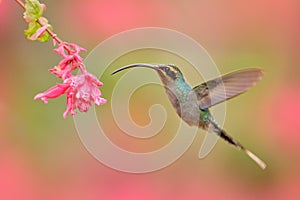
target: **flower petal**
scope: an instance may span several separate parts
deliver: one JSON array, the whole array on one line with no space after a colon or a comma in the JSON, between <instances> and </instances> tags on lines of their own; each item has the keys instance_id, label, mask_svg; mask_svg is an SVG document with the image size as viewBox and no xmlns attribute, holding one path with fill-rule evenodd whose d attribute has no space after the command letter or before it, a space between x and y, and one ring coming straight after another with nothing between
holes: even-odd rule
<instances>
[{"instance_id":1,"label":"flower petal","mask_svg":"<svg viewBox=\"0 0 300 200\"><path fill-rule=\"evenodd\" d=\"M34 99L34 100L41 99L44 103L48 103L47 99L50 98L55 98L65 93L68 88L70 87L69 84L63 83L65 84L57 84L57 85L50 88L46 91L44 93L40 93L35 96Z\"/></svg>"}]
</instances>

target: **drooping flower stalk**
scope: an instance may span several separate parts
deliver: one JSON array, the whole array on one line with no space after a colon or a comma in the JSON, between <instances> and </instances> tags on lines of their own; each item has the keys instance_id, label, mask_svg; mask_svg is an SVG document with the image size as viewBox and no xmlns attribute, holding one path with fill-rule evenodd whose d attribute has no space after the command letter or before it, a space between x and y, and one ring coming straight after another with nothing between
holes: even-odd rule
<instances>
[{"instance_id":1,"label":"drooping flower stalk","mask_svg":"<svg viewBox=\"0 0 300 200\"><path fill-rule=\"evenodd\" d=\"M99 87L103 85L96 77L88 72L87 71L82 58L79 54L83 51L87 51L85 49L75 44L65 42L58 37L52 30L52 26L48 24L48 20L41 15L46 8L45 4L40 4L38 0L26 0L25 4L19 0L15 0L19 5L25 9L24 16L25 21L28 23L28 29L24 31L25 34L29 40L38 40L42 42L48 41L51 37L53 40L53 44L59 46L53 50L54 52L61 55L62 59L57 66L48 70L53 74L62 79L63 83L60 83L50 88L44 92L36 95L33 99L41 99L44 103L48 103L48 98L56 98L66 93L66 100L67 108L63 115L65 119L69 112L72 116L76 114L75 110L77 109L82 112L87 112L90 107L92 102L97 105L101 105L106 103L106 99L102 98ZM79 68L79 75L73 75L72 73Z\"/></svg>"}]
</instances>

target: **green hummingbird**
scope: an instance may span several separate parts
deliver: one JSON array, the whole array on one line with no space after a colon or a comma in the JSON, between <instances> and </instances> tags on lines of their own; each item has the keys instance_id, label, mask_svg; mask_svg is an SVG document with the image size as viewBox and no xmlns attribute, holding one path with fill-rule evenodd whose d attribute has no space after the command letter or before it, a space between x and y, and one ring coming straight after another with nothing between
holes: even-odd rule
<instances>
[{"instance_id":1,"label":"green hummingbird","mask_svg":"<svg viewBox=\"0 0 300 200\"><path fill-rule=\"evenodd\" d=\"M172 64L158 64L158 65L138 63L125 66L112 72L112 75L129 68L140 67L149 68L155 70L158 74L163 84L170 101L179 116L190 126L197 126L202 129L211 131L232 145L243 151L263 169L265 169L266 165L261 159L247 149L223 130L217 123L211 114L209 108L217 104L232 98L246 91L257 83L263 77L263 70L254 68L245 69L233 72L203 83L192 88L185 80L183 75L179 68Z\"/></svg>"}]
</instances>

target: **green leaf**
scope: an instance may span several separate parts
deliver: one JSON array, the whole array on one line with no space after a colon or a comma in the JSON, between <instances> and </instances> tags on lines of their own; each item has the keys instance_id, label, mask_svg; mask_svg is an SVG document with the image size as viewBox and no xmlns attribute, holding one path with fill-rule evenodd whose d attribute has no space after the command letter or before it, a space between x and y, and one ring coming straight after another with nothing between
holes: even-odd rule
<instances>
[{"instance_id":1,"label":"green leaf","mask_svg":"<svg viewBox=\"0 0 300 200\"><path fill-rule=\"evenodd\" d=\"M32 22L31 21L28 25L28 27L24 32L25 36L29 37L33 35L41 26L35 21Z\"/></svg>"},{"instance_id":2,"label":"green leaf","mask_svg":"<svg viewBox=\"0 0 300 200\"><path fill-rule=\"evenodd\" d=\"M41 28L41 25L38 23L34 21L35 22L31 22L28 24L28 28L24 31L25 36L28 38L32 36L34 34L35 34L38 29ZM40 41L42 42L45 42L49 40L51 36L50 35L48 32L46 32L40 37L36 39ZM50 24L48 28L48 29L53 30L53 28Z\"/></svg>"},{"instance_id":3,"label":"green leaf","mask_svg":"<svg viewBox=\"0 0 300 200\"><path fill-rule=\"evenodd\" d=\"M38 0L26 0L25 5L24 19L28 22L28 27L24 32L25 36L30 40L38 40L42 42L45 42L49 40L51 36L50 35L48 32L44 32L44 34L43 35L38 37L37 35L33 36L41 26L37 21L38 20L42 25L46 25L48 24L48 20L46 18L42 17L41 17L43 13L43 7ZM50 24L48 28L48 29L53 30L52 26ZM31 38L29 37L34 36Z\"/></svg>"},{"instance_id":4,"label":"green leaf","mask_svg":"<svg viewBox=\"0 0 300 200\"><path fill-rule=\"evenodd\" d=\"M26 0L25 4L25 8L24 17L27 21L35 21L41 17L43 13L42 5L40 4L38 0Z\"/></svg>"}]
</instances>

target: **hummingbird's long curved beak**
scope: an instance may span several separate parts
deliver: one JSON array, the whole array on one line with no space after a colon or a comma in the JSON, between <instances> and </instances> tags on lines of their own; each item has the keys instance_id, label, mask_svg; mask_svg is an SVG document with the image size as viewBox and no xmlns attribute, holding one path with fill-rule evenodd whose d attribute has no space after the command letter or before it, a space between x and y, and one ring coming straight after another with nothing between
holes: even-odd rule
<instances>
[{"instance_id":1,"label":"hummingbird's long curved beak","mask_svg":"<svg viewBox=\"0 0 300 200\"><path fill-rule=\"evenodd\" d=\"M159 68L159 66L157 65L148 64L140 63L135 63L137 64L133 64L125 66L116 70L111 73L111 75L113 75L121 71L129 68L140 67L150 68L156 70L160 69Z\"/></svg>"}]
</instances>

